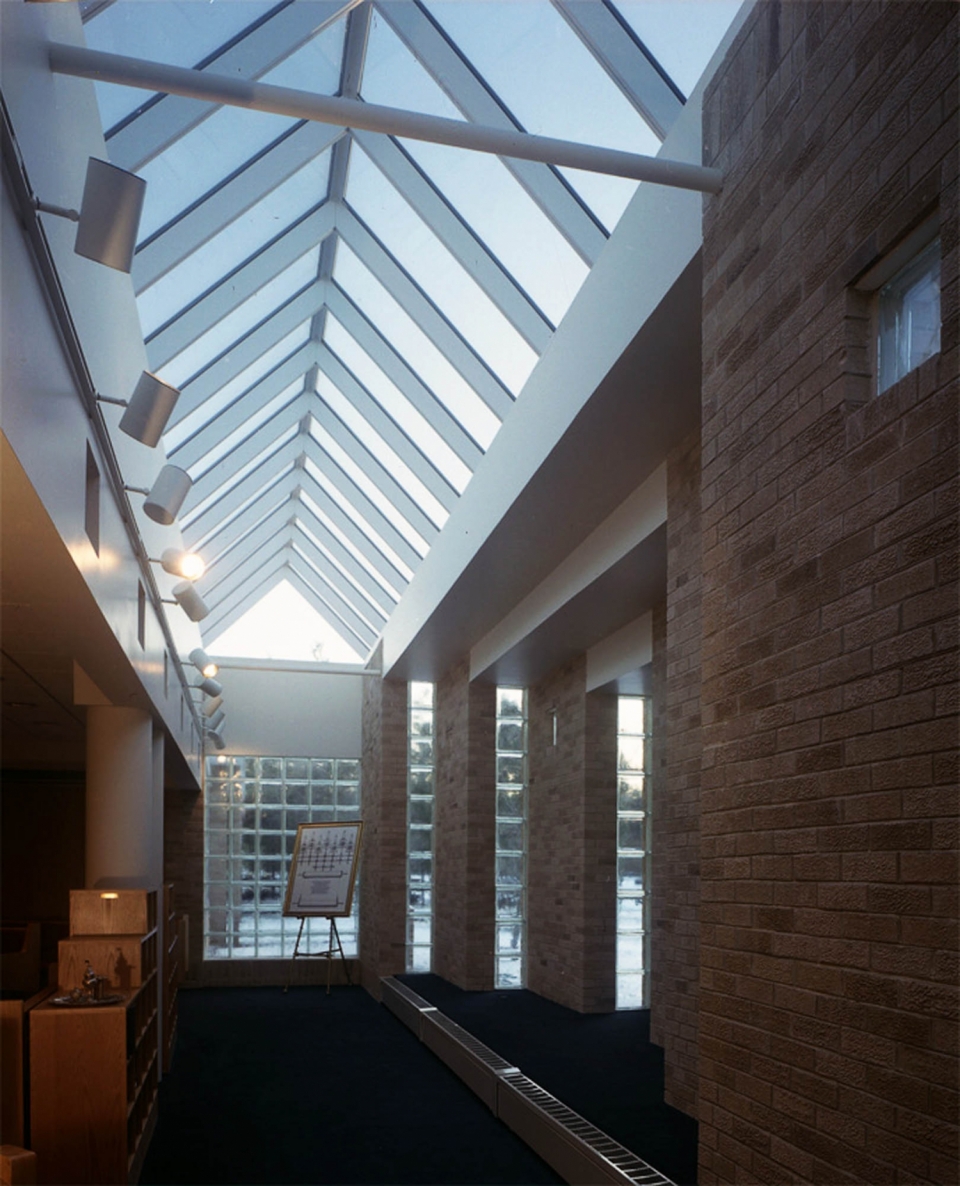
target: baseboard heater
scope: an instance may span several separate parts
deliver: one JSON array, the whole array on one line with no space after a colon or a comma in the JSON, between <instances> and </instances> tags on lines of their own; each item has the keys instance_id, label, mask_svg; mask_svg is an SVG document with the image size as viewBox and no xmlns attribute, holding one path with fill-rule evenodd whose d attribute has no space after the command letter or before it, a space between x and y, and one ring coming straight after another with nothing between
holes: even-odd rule
<instances>
[{"instance_id":1,"label":"baseboard heater","mask_svg":"<svg viewBox=\"0 0 960 1186\"><path fill-rule=\"evenodd\" d=\"M675 1186L668 1178L573 1111L393 976L381 978L381 1001L486 1103L491 1110L572 1186Z\"/></svg>"}]
</instances>

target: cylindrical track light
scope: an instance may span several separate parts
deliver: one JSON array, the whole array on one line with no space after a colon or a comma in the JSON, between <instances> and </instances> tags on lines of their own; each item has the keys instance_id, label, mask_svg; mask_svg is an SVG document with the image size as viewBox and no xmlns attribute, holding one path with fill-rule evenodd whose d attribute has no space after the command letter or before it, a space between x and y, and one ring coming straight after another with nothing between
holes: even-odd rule
<instances>
[{"instance_id":1,"label":"cylindrical track light","mask_svg":"<svg viewBox=\"0 0 960 1186\"><path fill-rule=\"evenodd\" d=\"M212 717L219 710L223 703L223 696L216 696L206 702L203 706L203 712L206 717Z\"/></svg>"},{"instance_id":2,"label":"cylindrical track light","mask_svg":"<svg viewBox=\"0 0 960 1186\"><path fill-rule=\"evenodd\" d=\"M201 690L206 695L212 697L221 697L223 692L222 685L216 680L212 678L205 678L198 684L194 686Z\"/></svg>"},{"instance_id":3,"label":"cylindrical track light","mask_svg":"<svg viewBox=\"0 0 960 1186\"><path fill-rule=\"evenodd\" d=\"M149 490L139 487L125 486L126 491L147 494L143 507L146 516L167 527L173 523L192 485L192 480L186 471L173 465L165 465L160 471L153 485Z\"/></svg>"},{"instance_id":4,"label":"cylindrical track light","mask_svg":"<svg viewBox=\"0 0 960 1186\"><path fill-rule=\"evenodd\" d=\"M206 735L213 743L217 750L223 750L225 747L225 742L221 734L215 731L206 732Z\"/></svg>"},{"instance_id":5,"label":"cylindrical track light","mask_svg":"<svg viewBox=\"0 0 960 1186\"><path fill-rule=\"evenodd\" d=\"M212 732L219 732L225 718L225 710L221 707L210 719L208 723L208 729Z\"/></svg>"},{"instance_id":6,"label":"cylindrical track light","mask_svg":"<svg viewBox=\"0 0 960 1186\"><path fill-rule=\"evenodd\" d=\"M155 447L160 439L179 396L179 390L165 383L152 373L143 371L118 425L120 429L133 438L150 447Z\"/></svg>"},{"instance_id":7,"label":"cylindrical track light","mask_svg":"<svg viewBox=\"0 0 960 1186\"><path fill-rule=\"evenodd\" d=\"M205 570L205 565L202 559L198 554L174 548L166 548L159 559L150 558L152 563L159 563L166 572L190 581L195 581L201 577Z\"/></svg>"},{"instance_id":8,"label":"cylindrical track light","mask_svg":"<svg viewBox=\"0 0 960 1186\"><path fill-rule=\"evenodd\" d=\"M76 221L78 225L74 248L76 253L128 274L131 270L147 182L142 178L107 162L90 157L88 164L82 201L80 210L70 209L36 200L38 210Z\"/></svg>"},{"instance_id":9,"label":"cylindrical track light","mask_svg":"<svg viewBox=\"0 0 960 1186\"><path fill-rule=\"evenodd\" d=\"M202 648L194 648L189 655L189 660L200 673L205 677L212 677L216 675L219 669L217 664L212 660Z\"/></svg>"},{"instance_id":10,"label":"cylindrical track light","mask_svg":"<svg viewBox=\"0 0 960 1186\"><path fill-rule=\"evenodd\" d=\"M191 582L184 581L177 584L171 591L173 597L192 621L197 622L208 616L209 609ZM217 684L218 691L210 694L220 694L220 688Z\"/></svg>"}]
</instances>

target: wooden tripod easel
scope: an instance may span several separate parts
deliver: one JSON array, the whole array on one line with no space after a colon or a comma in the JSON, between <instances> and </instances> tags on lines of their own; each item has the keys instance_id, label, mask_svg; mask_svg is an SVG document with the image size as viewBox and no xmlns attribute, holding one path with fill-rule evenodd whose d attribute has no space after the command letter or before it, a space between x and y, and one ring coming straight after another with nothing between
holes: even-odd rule
<instances>
[{"instance_id":1,"label":"wooden tripod easel","mask_svg":"<svg viewBox=\"0 0 960 1186\"><path fill-rule=\"evenodd\" d=\"M298 958L325 958L327 962L327 980L326 991L329 996L331 985L331 974L332 958L337 954L344 966L347 983L352 986L352 981L349 964L345 957L335 920L332 916L327 919L330 925L327 950L312 952L301 952L299 948L304 925L308 916L301 915L299 928L294 951L291 957L286 984L283 991L288 992L294 961Z\"/></svg>"}]
</instances>

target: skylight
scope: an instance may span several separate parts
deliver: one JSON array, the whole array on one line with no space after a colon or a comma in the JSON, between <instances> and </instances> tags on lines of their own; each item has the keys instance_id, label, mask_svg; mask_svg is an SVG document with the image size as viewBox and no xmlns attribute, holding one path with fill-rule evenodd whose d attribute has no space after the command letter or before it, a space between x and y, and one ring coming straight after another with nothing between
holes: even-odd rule
<instances>
[{"instance_id":1,"label":"skylight","mask_svg":"<svg viewBox=\"0 0 960 1186\"><path fill-rule=\"evenodd\" d=\"M111 161L148 179L147 195L133 277L151 368L182 389L164 441L167 457L195 479L180 518L186 542L212 562L200 589L212 612L202 627L207 646L228 653L311 659L315 643L364 657L467 486L636 189L635 181L165 95L96 83ZM115 0L82 6L88 43L96 49L458 120L655 155L737 7L726 0L396 0L261 2L257 0ZM274 607L280 596L309 617L283 654L257 634L295 613Z\"/></svg>"}]
</instances>

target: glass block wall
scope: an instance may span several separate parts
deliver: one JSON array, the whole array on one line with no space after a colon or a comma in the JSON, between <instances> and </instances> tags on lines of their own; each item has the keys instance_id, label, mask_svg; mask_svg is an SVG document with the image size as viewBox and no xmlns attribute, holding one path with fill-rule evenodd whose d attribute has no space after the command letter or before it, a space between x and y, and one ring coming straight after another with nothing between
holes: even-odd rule
<instances>
[{"instance_id":1,"label":"glass block wall","mask_svg":"<svg viewBox=\"0 0 960 1186\"><path fill-rule=\"evenodd\" d=\"M527 742L525 689L497 687L496 747L496 892L495 988L524 987L525 971L527 795L526 762Z\"/></svg>"},{"instance_id":2,"label":"glass block wall","mask_svg":"<svg viewBox=\"0 0 960 1186\"><path fill-rule=\"evenodd\" d=\"M617 907L616 1004L618 1009L641 1008L646 1002L646 910L647 830L648 822L645 781L649 734L650 701L642 697L620 697L618 705L617 836Z\"/></svg>"},{"instance_id":3,"label":"glass block wall","mask_svg":"<svg viewBox=\"0 0 960 1186\"><path fill-rule=\"evenodd\" d=\"M434 780L434 684L411 681L408 691L408 771L407 912L406 972L430 972L432 965L432 931Z\"/></svg>"},{"instance_id":4,"label":"glass block wall","mask_svg":"<svg viewBox=\"0 0 960 1186\"><path fill-rule=\"evenodd\" d=\"M284 958L292 955L301 920L281 916L288 874L299 823L360 819L359 760L342 759L215 756L207 759L205 793L204 927L204 957L208 959ZM357 925L360 892L359 875L350 917L336 920L345 956L357 955ZM325 950L330 930L325 919L312 919L305 924L300 950Z\"/></svg>"}]
</instances>

